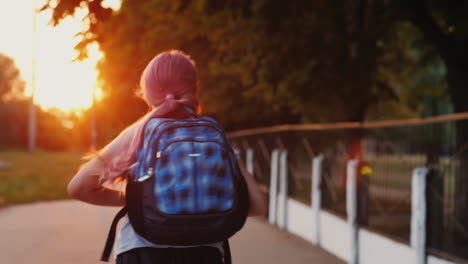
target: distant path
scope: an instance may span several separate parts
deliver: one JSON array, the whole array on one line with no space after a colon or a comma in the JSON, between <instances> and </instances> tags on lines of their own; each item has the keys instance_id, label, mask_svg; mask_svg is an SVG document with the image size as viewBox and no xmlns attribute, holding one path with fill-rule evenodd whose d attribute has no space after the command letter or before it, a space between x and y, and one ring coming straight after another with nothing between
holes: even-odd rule
<instances>
[{"instance_id":1,"label":"distant path","mask_svg":"<svg viewBox=\"0 0 468 264\"><path fill-rule=\"evenodd\" d=\"M0 209L0 263L23 264L90 264L105 263L98 260L100 256L110 223L118 208L93 206L78 202L65 200L65 201L43 202ZM234 264L267 264L315 264L340 264L345 263L333 256L290 234L279 231L266 223L263 219L249 218L244 229L231 239L231 246Z\"/></svg>"}]
</instances>

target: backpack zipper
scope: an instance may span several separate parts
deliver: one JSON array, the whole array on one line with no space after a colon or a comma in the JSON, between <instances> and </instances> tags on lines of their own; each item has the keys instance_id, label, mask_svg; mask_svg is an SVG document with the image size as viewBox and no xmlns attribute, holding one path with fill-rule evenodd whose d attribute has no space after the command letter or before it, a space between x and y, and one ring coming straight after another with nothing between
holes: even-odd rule
<instances>
[{"instance_id":1,"label":"backpack zipper","mask_svg":"<svg viewBox=\"0 0 468 264\"><path fill-rule=\"evenodd\" d=\"M148 179L154 175L154 165L158 156L155 157L157 158L151 157L150 164L143 164L143 168L148 168L144 176L136 179L138 182L142 182ZM149 140L147 150L142 156L147 156L148 152L149 146L154 146L157 151L159 144L160 138L165 131L172 127L170 125L160 131L158 136L154 140ZM222 130L218 128L214 122L206 119L200 119L205 122L203 125L211 127L220 132L224 140L226 140ZM167 119L162 121L156 126L151 129L150 134L152 133L163 125L171 122L180 121L177 119ZM184 125L179 127L190 127L198 125ZM191 118L185 121L188 122L193 122ZM146 132L143 136L145 137Z\"/></svg>"},{"instance_id":2,"label":"backpack zipper","mask_svg":"<svg viewBox=\"0 0 468 264\"><path fill-rule=\"evenodd\" d=\"M223 131L218 128L212 124L210 124L211 122L210 123L200 124L189 124L177 126L177 128L184 128L193 127L197 126L202 125L214 128L216 130L221 133L225 142L226 142ZM168 126L166 127L165 127L153 141L157 143L152 144L157 151L159 147L159 141L164 132L169 129L173 127L172 126ZM150 160L150 164L145 164L146 166L144 167L148 167L155 166L154 164L155 164L157 158L153 155Z\"/></svg>"},{"instance_id":3,"label":"backpack zipper","mask_svg":"<svg viewBox=\"0 0 468 264\"><path fill-rule=\"evenodd\" d=\"M196 162L192 160L194 169L193 178L192 176L194 183L194 192L195 200L194 202L195 212L198 212L198 190L197 173L197 169ZM191 142L192 147L192 151L193 153L195 149L194 144L195 143Z\"/></svg>"}]
</instances>

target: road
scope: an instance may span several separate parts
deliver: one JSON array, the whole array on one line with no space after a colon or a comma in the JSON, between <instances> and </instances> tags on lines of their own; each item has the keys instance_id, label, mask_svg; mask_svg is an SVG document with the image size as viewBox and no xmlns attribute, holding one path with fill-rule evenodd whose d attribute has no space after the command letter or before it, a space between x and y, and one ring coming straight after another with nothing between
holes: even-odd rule
<instances>
[{"instance_id":1,"label":"road","mask_svg":"<svg viewBox=\"0 0 468 264\"><path fill-rule=\"evenodd\" d=\"M99 261L100 255L103 248L109 226L118 208L94 206L79 202L67 200L62 201L44 202L16 206L0 209L0 263L17 264L84 264L91 264L104 263ZM268 263L273 264L311 264L315 263L326 264L340 264L344 262L303 240L295 236L272 227L262 218L249 218L244 229L230 240L233 257L233 263L254 264Z\"/></svg>"}]
</instances>

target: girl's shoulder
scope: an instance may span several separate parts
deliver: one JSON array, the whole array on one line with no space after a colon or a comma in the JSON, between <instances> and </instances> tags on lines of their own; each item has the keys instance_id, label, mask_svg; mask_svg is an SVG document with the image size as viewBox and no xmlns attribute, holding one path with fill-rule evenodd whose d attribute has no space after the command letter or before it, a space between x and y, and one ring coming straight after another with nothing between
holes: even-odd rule
<instances>
[{"instance_id":1,"label":"girl's shoulder","mask_svg":"<svg viewBox=\"0 0 468 264\"><path fill-rule=\"evenodd\" d=\"M115 138L100 151L100 155L107 158L111 158L110 157L120 153L125 150L128 149L137 131L140 124L140 121L138 121L126 128Z\"/></svg>"}]
</instances>

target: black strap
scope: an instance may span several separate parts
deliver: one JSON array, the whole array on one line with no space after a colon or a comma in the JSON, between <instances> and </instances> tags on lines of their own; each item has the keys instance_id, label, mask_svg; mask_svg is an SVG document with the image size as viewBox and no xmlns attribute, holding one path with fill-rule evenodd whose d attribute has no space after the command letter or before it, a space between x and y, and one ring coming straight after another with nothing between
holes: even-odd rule
<instances>
[{"instance_id":1,"label":"black strap","mask_svg":"<svg viewBox=\"0 0 468 264\"><path fill-rule=\"evenodd\" d=\"M127 212L127 207L125 206L118 212L114 218L108 234L107 240L101 257L101 261L108 262L109 260L110 254L111 254L115 239L117 225L120 219L124 217Z\"/></svg>"},{"instance_id":2,"label":"black strap","mask_svg":"<svg viewBox=\"0 0 468 264\"><path fill-rule=\"evenodd\" d=\"M228 239L223 242L224 258L224 264L231 264L232 262L231 253Z\"/></svg>"}]
</instances>

